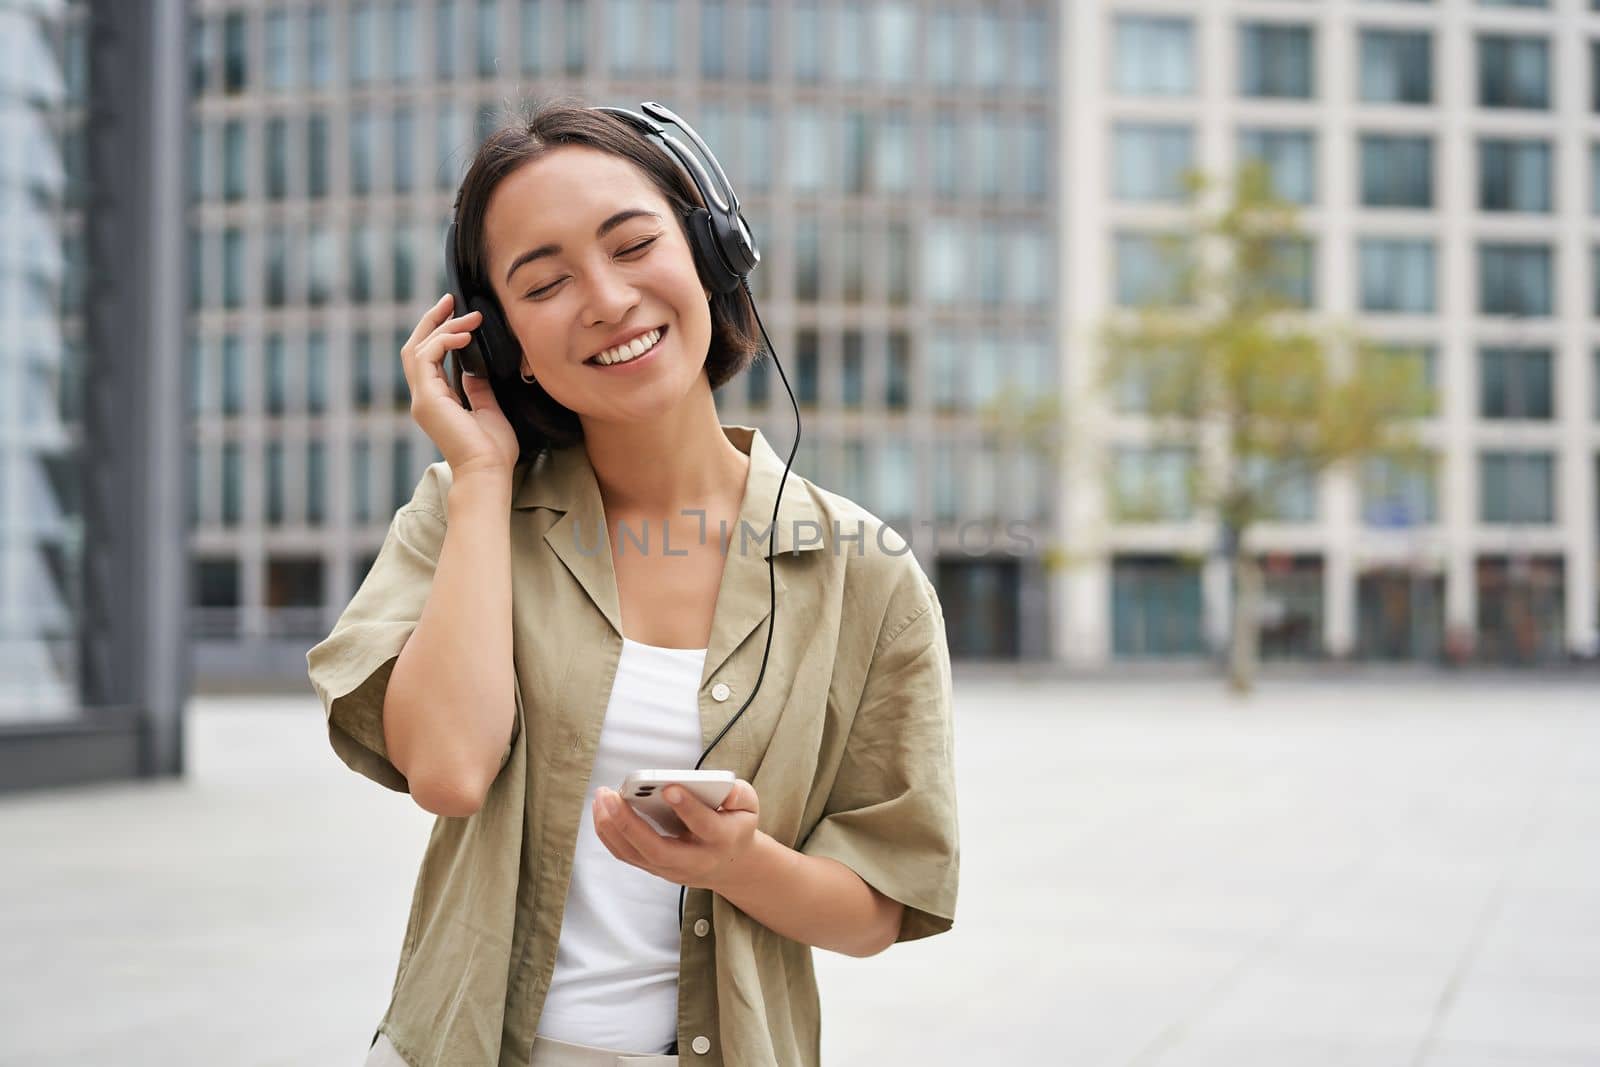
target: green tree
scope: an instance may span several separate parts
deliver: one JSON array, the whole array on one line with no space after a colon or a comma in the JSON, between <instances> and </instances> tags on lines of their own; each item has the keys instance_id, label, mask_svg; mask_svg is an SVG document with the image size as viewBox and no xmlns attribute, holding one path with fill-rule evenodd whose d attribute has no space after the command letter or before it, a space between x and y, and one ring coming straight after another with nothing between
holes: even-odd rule
<instances>
[{"instance_id":1,"label":"green tree","mask_svg":"<svg viewBox=\"0 0 1600 1067\"><path fill-rule=\"evenodd\" d=\"M1112 393L1119 407L1146 415L1151 447L1190 459L1183 474L1187 498L1197 512L1217 522L1219 547L1234 579L1228 674L1232 688L1244 693L1252 687L1257 665L1262 582L1260 562L1249 549L1252 526L1281 514L1286 494L1311 488L1330 467L1379 455L1408 466L1425 461L1412 436L1409 416L1425 413L1430 402L1416 354L1380 348L1312 311L1309 298L1313 253L1292 205L1274 196L1267 170L1251 164L1225 190L1198 174L1188 179L1187 220L1179 233L1162 239L1152 260L1161 283L1135 307L1115 312L1103 326L1098 384ZM1138 518L1154 502L1112 493L1121 518Z\"/></svg>"}]
</instances>

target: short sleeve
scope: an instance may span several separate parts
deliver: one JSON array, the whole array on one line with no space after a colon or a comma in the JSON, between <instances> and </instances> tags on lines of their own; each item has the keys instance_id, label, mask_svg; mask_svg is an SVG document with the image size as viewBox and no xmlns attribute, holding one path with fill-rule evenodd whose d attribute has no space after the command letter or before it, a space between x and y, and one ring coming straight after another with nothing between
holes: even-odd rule
<instances>
[{"instance_id":1,"label":"short sleeve","mask_svg":"<svg viewBox=\"0 0 1600 1067\"><path fill-rule=\"evenodd\" d=\"M308 676L325 709L330 745L348 767L395 791L410 792L406 779L388 758L382 719L383 704L389 678L402 648L416 626L429 595L446 530L444 492L449 476L447 464L435 463L428 468L409 503L396 512L374 563L327 637L307 652ZM500 762L503 767L511 752L510 744ZM518 726L514 725L511 743L515 743Z\"/></svg>"},{"instance_id":2,"label":"short sleeve","mask_svg":"<svg viewBox=\"0 0 1600 1067\"><path fill-rule=\"evenodd\" d=\"M868 668L860 701L822 817L799 850L808 855L831 858L849 867L877 891L906 905L897 941L913 940L948 931L953 925L958 883L959 851L953 748L953 707L950 663L942 612L932 585L924 580L926 600L914 616L881 638Z\"/></svg>"}]
</instances>

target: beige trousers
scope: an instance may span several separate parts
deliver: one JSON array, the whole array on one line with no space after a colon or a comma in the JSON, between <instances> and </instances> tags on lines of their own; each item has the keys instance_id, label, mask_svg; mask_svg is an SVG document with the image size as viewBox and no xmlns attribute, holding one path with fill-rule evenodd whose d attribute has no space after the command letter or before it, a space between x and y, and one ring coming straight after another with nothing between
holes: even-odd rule
<instances>
[{"instance_id":1,"label":"beige trousers","mask_svg":"<svg viewBox=\"0 0 1600 1067\"><path fill-rule=\"evenodd\" d=\"M640 1055L569 1043L536 1036L532 1052L531 1067L677 1067L679 1059L678 1055ZM363 1067L411 1067L400 1055L386 1034L379 1032Z\"/></svg>"}]
</instances>

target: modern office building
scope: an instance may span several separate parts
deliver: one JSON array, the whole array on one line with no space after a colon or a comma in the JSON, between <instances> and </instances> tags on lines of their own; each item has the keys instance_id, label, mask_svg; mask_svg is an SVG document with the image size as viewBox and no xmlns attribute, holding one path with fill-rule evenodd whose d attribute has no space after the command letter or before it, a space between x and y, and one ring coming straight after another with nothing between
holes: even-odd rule
<instances>
[{"instance_id":1,"label":"modern office building","mask_svg":"<svg viewBox=\"0 0 1600 1067\"><path fill-rule=\"evenodd\" d=\"M182 768L181 710L186 692L188 652L183 623L186 553L181 504L184 421L179 362L165 356L181 344L184 103L181 75L184 19L181 0L4 0L0 7L0 232L0 303L6 328L0 335L0 791L109 779L178 773Z\"/></svg>"},{"instance_id":2,"label":"modern office building","mask_svg":"<svg viewBox=\"0 0 1600 1067\"><path fill-rule=\"evenodd\" d=\"M1267 162L1278 194L1299 204L1310 241L1298 280L1305 307L1422 361L1436 396L1421 432L1436 460L1432 473L1401 476L1376 466L1330 474L1289 494L1252 545L1267 561L1263 651L1275 657L1436 658L1447 643L1487 661L1549 661L1597 653L1600 432L1600 4L1575 0L1330 0L1132 1L1063 4L1063 154L1069 174L1062 180L1064 389L1093 431L1089 459L1103 459L1115 482L1169 487L1162 519L1119 522L1095 479L1064 479L1064 523L1077 563L1058 579L1055 653L1072 663L1205 654L1226 638L1230 582L1216 550L1216 531L1185 496L1187 455L1144 445L1145 419L1086 388L1096 364L1092 330L1116 308L1137 303L1160 269L1153 239L1181 223L1179 173L1192 167L1223 176L1247 158Z\"/></svg>"},{"instance_id":3,"label":"modern office building","mask_svg":"<svg viewBox=\"0 0 1600 1067\"><path fill-rule=\"evenodd\" d=\"M192 106L188 374L195 388L191 513L197 668L207 679L303 678L305 647L325 634L370 565L391 519L437 451L411 420L398 351L421 313L444 289L441 241L464 162L509 99L573 96L594 104L666 103L703 133L739 190L764 259L751 278L764 321L805 418L796 470L858 501L900 529L940 588L957 655L1048 657L1054 628L1043 561L1055 522L1052 459L987 426L984 407L1007 387L1048 396L1056 384L1056 5L1043 3L773 2L766 0L252 0L195 0L189 36ZM718 393L724 421L757 424L783 455L793 441L793 413L777 373L766 363Z\"/></svg>"}]
</instances>

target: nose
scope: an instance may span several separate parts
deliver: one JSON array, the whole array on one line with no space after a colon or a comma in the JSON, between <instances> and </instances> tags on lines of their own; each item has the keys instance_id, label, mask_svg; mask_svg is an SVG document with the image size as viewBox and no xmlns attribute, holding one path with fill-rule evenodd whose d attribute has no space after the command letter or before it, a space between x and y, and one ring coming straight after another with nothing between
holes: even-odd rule
<instances>
[{"instance_id":1,"label":"nose","mask_svg":"<svg viewBox=\"0 0 1600 1067\"><path fill-rule=\"evenodd\" d=\"M638 300L637 289L627 280L623 273L613 269L608 265L592 273L588 288L585 316L586 323L592 326L610 322L621 322Z\"/></svg>"}]
</instances>

